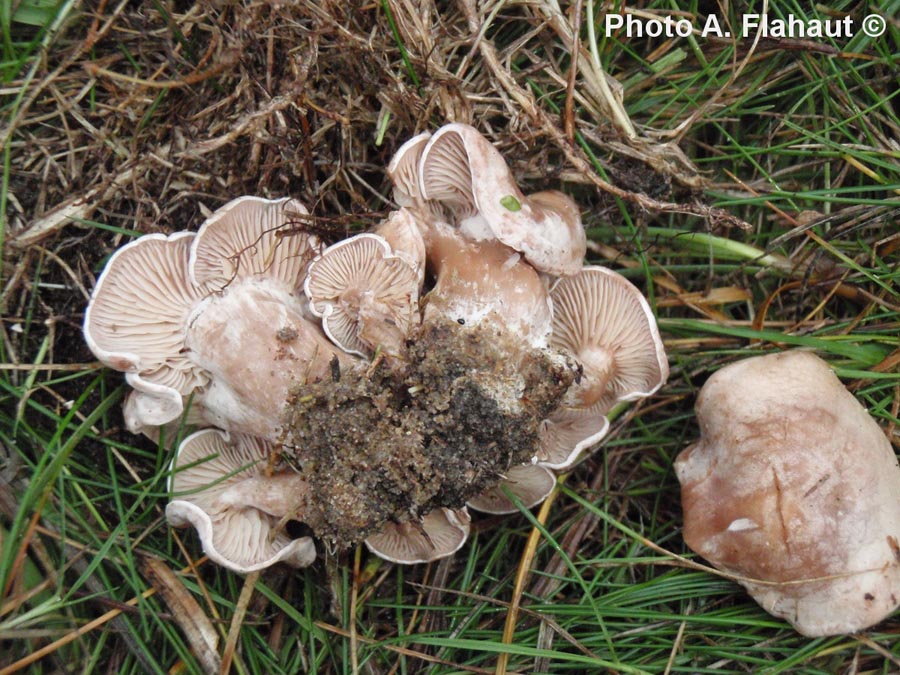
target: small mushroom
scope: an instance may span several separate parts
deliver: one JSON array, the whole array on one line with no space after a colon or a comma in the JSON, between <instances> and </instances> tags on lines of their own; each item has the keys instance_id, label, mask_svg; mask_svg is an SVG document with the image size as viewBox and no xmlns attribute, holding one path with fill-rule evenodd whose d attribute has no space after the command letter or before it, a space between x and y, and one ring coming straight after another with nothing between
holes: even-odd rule
<instances>
[{"instance_id":1,"label":"small mushroom","mask_svg":"<svg viewBox=\"0 0 900 675\"><path fill-rule=\"evenodd\" d=\"M585 409L571 408L561 408L554 412L549 419L543 420L539 431L540 453L534 459L539 465L558 471L566 471L576 464L586 451L605 437L608 432L610 424L606 416L608 410L600 403Z\"/></svg>"},{"instance_id":2,"label":"small mushroom","mask_svg":"<svg viewBox=\"0 0 900 675\"><path fill-rule=\"evenodd\" d=\"M900 467L885 434L821 359L808 352L793 351L745 359L727 366L708 378L695 404L702 438L682 452L674 465L682 487L685 542L717 568L734 575L765 610L788 621L807 637L859 632L882 620L900 604Z\"/></svg>"},{"instance_id":3,"label":"small mushroom","mask_svg":"<svg viewBox=\"0 0 900 675\"><path fill-rule=\"evenodd\" d=\"M367 538L364 543L373 553L388 561L404 564L426 563L452 555L465 543L469 533L470 519L468 512L464 509L455 509L439 508L430 512L420 520L401 523L390 523L384 526L380 532Z\"/></svg>"},{"instance_id":4,"label":"small mushroom","mask_svg":"<svg viewBox=\"0 0 900 675\"><path fill-rule=\"evenodd\" d=\"M146 382L133 379L126 373L126 379L133 387L132 391L128 392L123 403L123 416L126 428L132 433L144 435L156 443L160 443L162 438L165 447L169 447L183 430L189 429L193 430L209 426L206 413L202 405L197 401L179 396L177 400L165 398L171 395L171 390L164 391L162 398L148 388ZM179 412L168 411L167 406L177 404Z\"/></svg>"},{"instance_id":5,"label":"small mushroom","mask_svg":"<svg viewBox=\"0 0 900 675\"><path fill-rule=\"evenodd\" d=\"M142 396L133 403L134 425L159 425L178 418L183 411L183 398L208 382L208 374L184 352L184 336L191 312L204 295L190 280L186 270L195 234L185 232L167 236L158 234L146 235L122 247L109 260L93 291L85 316L83 330L87 345L104 365L126 373L128 381Z\"/></svg>"},{"instance_id":6,"label":"small mushroom","mask_svg":"<svg viewBox=\"0 0 900 675\"><path fill-rule=\"evenodd\" d=\"M483 493L469 500L467 506L480 512L499 515L515 513L519 510L515 503L511 500L506 491L512 494L520 500L525 508L531 508L543 502L550 494L556 485L556 477L552 472L543 467L530 464L512 466L507 472L505 477L495 486Z\"/></svg>"},{"instance_id":7,"label":"small mushroom","mask_svg":"<svg viewBox=\"0 0 900 675\"><path fill-rule=\"evenodd\" d=\"M185 410L185 398L177 390L165 385L156 384L151 380L147 380L135 373L126 373L126 382L132 387L123 404L123 410L126 426L132 433L147 433L150 437L158 436L158 428L179 418Z\"/></svg>"},{"instance_id":8,"label":"small mushroom","mask_svg":"<svg viewBox=\"0 0 900 675\"><path fill-rule=\"evenodd\" d=\"M542 435L542 449L536 461L555 469L566 469L576 461L583 450L601 439L609 428L605 416L616 402L634 400L653 395L668 378L668 365L662 341L651 309L639 290L618 273L602 267L586 267L573 276L561 278L550 291L553 307L553 328L549 345L576 359L583 369L581 377L568 391L562 405L545 423Z\"/></svg>"},{"instance_id":9,"label":"small mushroom","mask_svg":"<svg viewBox=\"0 0 900 675\"><path fill-rule=\"evenodd\" d=\"M167 520L175 527L194 525L201 540L204 552L216 563L242 573L260 570L281 561L298 568L310 565L315 560L315 549L311 537L292 539L277 526L286 516L292 516L309 492L308 486L300 475L287 468L276 465L270 474L269 456L274 448L258 438L237 434L231 436L217 429L205 429L192 434L182 442L171 467L169 491L175 497L166 507Z\"/></svg>"},{"instance_id":10,"label":"small mushroom","mask_svg":"<svg viewBox=\"0 0 900 675\"><path fill-rule=\"evenodd\" d=\"M324 330L334 343L348 353L365 356L380 346L390 354L398 354L411 328L419 322L418 307L418 271L406 258L394 254L385 239L377 234L366 233L355 236L332 245L313 261L309 268L304 288L312 313L321 317Z\"/></svg>"},{"instance_id":11,"label":"small mushroom","mask_svg":"<svg viewBox=\"0 0 900 675\"><path fill-rule=\"evenodd\" d=\"M551 191L525 196L518 187L503 157L497 149L473 127L458 122L442 126L430 139L422 151L419 168L420 191L423 198L443 203L453 211L461 231L473 240L496 239L522 254L528 262L541 272L556 275L572 275L581 268L586 250L586 238L577 205L563 193Z\"/></svg>"},{"instance_id":12,"label":"small mushroom","mask_svg":"<svg viewBox=\"0 0 900 675\"><path fill-rule=\"evenodd\" d=\"M654 316L646 300L637 288L618 273L602 267L585 267L576 275L560 279L550 292L553 305L553 328L550 345L572 356L583 366L584 372L581 381L570 390L568 407L586 408L598 403L610 408L616 401L628 401L646 397L656 392L668 378L668 364Z\"/></svg>"},{"instance_id":13,"label":"small mushroom","mask_svg":"<svg viewBox=\"0 0 900 675\"><path fill-rule=\"evenodd\" d=\"M293 225L309 214L307 208L297 200L286 198L270 200L252 196L244 196L233 200L218 209L201 225L191 249L189 269L191 278L196 285L218 291L239 280L253 277L279 282L290 292L297 290L310 262L323 248L318 238Z\"/></svg>"}]
</instances>

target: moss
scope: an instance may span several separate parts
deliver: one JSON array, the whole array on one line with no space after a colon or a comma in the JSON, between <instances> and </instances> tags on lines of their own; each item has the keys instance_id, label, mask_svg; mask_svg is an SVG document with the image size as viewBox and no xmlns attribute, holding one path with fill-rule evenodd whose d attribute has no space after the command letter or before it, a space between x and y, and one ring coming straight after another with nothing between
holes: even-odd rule
<instances>
[{"instance_id":1,"label":"moss","mask_svg":"<svg viewBox=\"0 0 900 675\"><path fill-rule=\"evenodd\" d=\"M300 518L311 526L315 534L340 548L362 540L388 522L402 522L416 518L437 507L461 508L468 499L494 485L511 466L529 461L538 449L538 424L555 410L576 375L576 365L550 352L529 348L503 334L446 323L424 324L408 342L402 359L340 374L330 380L303 386L293 391L286 410L286 457L308 475L314 497L301 506Z\"/></svg>"}]
</instances>

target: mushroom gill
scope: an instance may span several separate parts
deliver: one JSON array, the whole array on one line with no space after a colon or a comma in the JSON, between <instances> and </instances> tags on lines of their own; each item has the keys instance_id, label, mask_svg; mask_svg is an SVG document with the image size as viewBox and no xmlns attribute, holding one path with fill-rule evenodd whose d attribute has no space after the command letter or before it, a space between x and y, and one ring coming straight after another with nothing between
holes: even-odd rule
<instances>
[{"instance_id":1,"label":"mushroom gill","mask_svg":"<svg viewBox=\"0 0 900 675\"><path fill-rule=\"evenodd\" d=\"M173 497L166 509L167 520L175 527L192 525L197 529L205 553L218 564L240 572L251 572L283 561L299 568L311 564L315 558L315 548L309 536L291 540L280 524L285 515L294 514L309 489L303 477L284 466L272 465L268 462L274 447L259 438L238 434L231 436L217 429L207 429L196 432L182 441L170 468L169 490Z\"/></svg>"},{"instance_id":2,"label":"mushroom gill","mask_svg":"<svg viewBox=\"0 0 900 675\"><path fill-rule=\"evenodd\" d=\"M310 263L303 288L312 312L322 319L322 326L331 340L344 351L366 357L380 347L392 355L398 353L411 328L419 323L418 305L419 269L405 256L397 255L381 235L365 233L341 241L327 248Z\"/></svg>"},{"instance_id":3,"label":"mushroom gill","mask_svg":"<svg viewBox=\"0 0 900 675\"><path fill-rule=\"evenodd\" d=\"M556 275L572 275L581 267L586 250L586 238L578 207L571 198L559 191L546 191L527 196L521 191L501 153L472 126L452 122L440 128L422 148L419 166L419 190L424 199L444 204L454 215L461 231L474 240L495 239L522 253L525 259L539 271Z\"/></svg>"}]
</instances>

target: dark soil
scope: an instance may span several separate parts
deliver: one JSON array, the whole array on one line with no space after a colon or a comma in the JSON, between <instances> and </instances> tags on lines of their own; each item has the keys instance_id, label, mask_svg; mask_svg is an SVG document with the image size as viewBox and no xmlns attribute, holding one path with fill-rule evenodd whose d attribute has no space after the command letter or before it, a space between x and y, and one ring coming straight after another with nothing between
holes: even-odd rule
<instances>
[{"instance_id":1,"label":"dark soil","mask_svg":"<svg viewBox=\"0 0 900 675\"><path fill-rule=\"evenodd\" d=\"M340 373L340 379L303 386L294 391L286 412L290 443L284 455L310 477L314 497L300 508L299 519L310 525L317 536L341 548L366 538L388 522L406 522L438 507L461 508L467 500L497 483L511 466L527 462L538 451L538 427L556 408L576 375L576 365L556 354L523 346L503 334L447 323L423 325L408 343L402 363Z\"/></svg>"}]
</instances>

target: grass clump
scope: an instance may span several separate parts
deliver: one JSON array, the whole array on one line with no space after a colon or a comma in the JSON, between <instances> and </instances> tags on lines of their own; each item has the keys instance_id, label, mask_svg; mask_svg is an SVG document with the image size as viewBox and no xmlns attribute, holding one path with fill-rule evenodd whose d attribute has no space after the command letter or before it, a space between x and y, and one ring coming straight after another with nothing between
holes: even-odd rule
<instances>
[{"instance_id":1,"label":"grass clump","mask_svg":"<svg viewBox=\"0 0 900 675\"><path fill-rule=\"evenodd\" d=\"M384 0L374 3L42 3L0 3L3 173L0 194L3 242L0 359L0 673L41 672L432 673L886 673L900 670L896 617L861 635L807 640L763 612L733 582L711 573L682 543L678 485L670 466L678 452L698 434L691 411L695 394L711 371L748 354L806 346L825 357L895 442L900 404L898 267L900 195L897 4L751 2L737 10L697 2L443 3ZM669 384L644 404L621 411L603 448L571 473L541 512L478 521L470 542L452 560L410 569L382 564L360 550L295 573L277 569L242 578L206 563L192 534L168 529L163 516L172 443L153 444L122 430L120 378L100 368L82 342L79 325L96 276L113 250L137 235L196 227L207 213L239 194L292 195L311 206L316 231L332 240L375 223L391 203L383 167L404 139L450 120L470 121L492 138L528 189L562 188L580 203L590 238L589 261L626 273L655 303L673 369ZM735 37L635 38L602 30L605 13L684 17L700 28L711 10L728 26L767 6L771 17L841 18L880 14L888 20L883 36L814 39Z\"/></svg>"}]
</instances>

